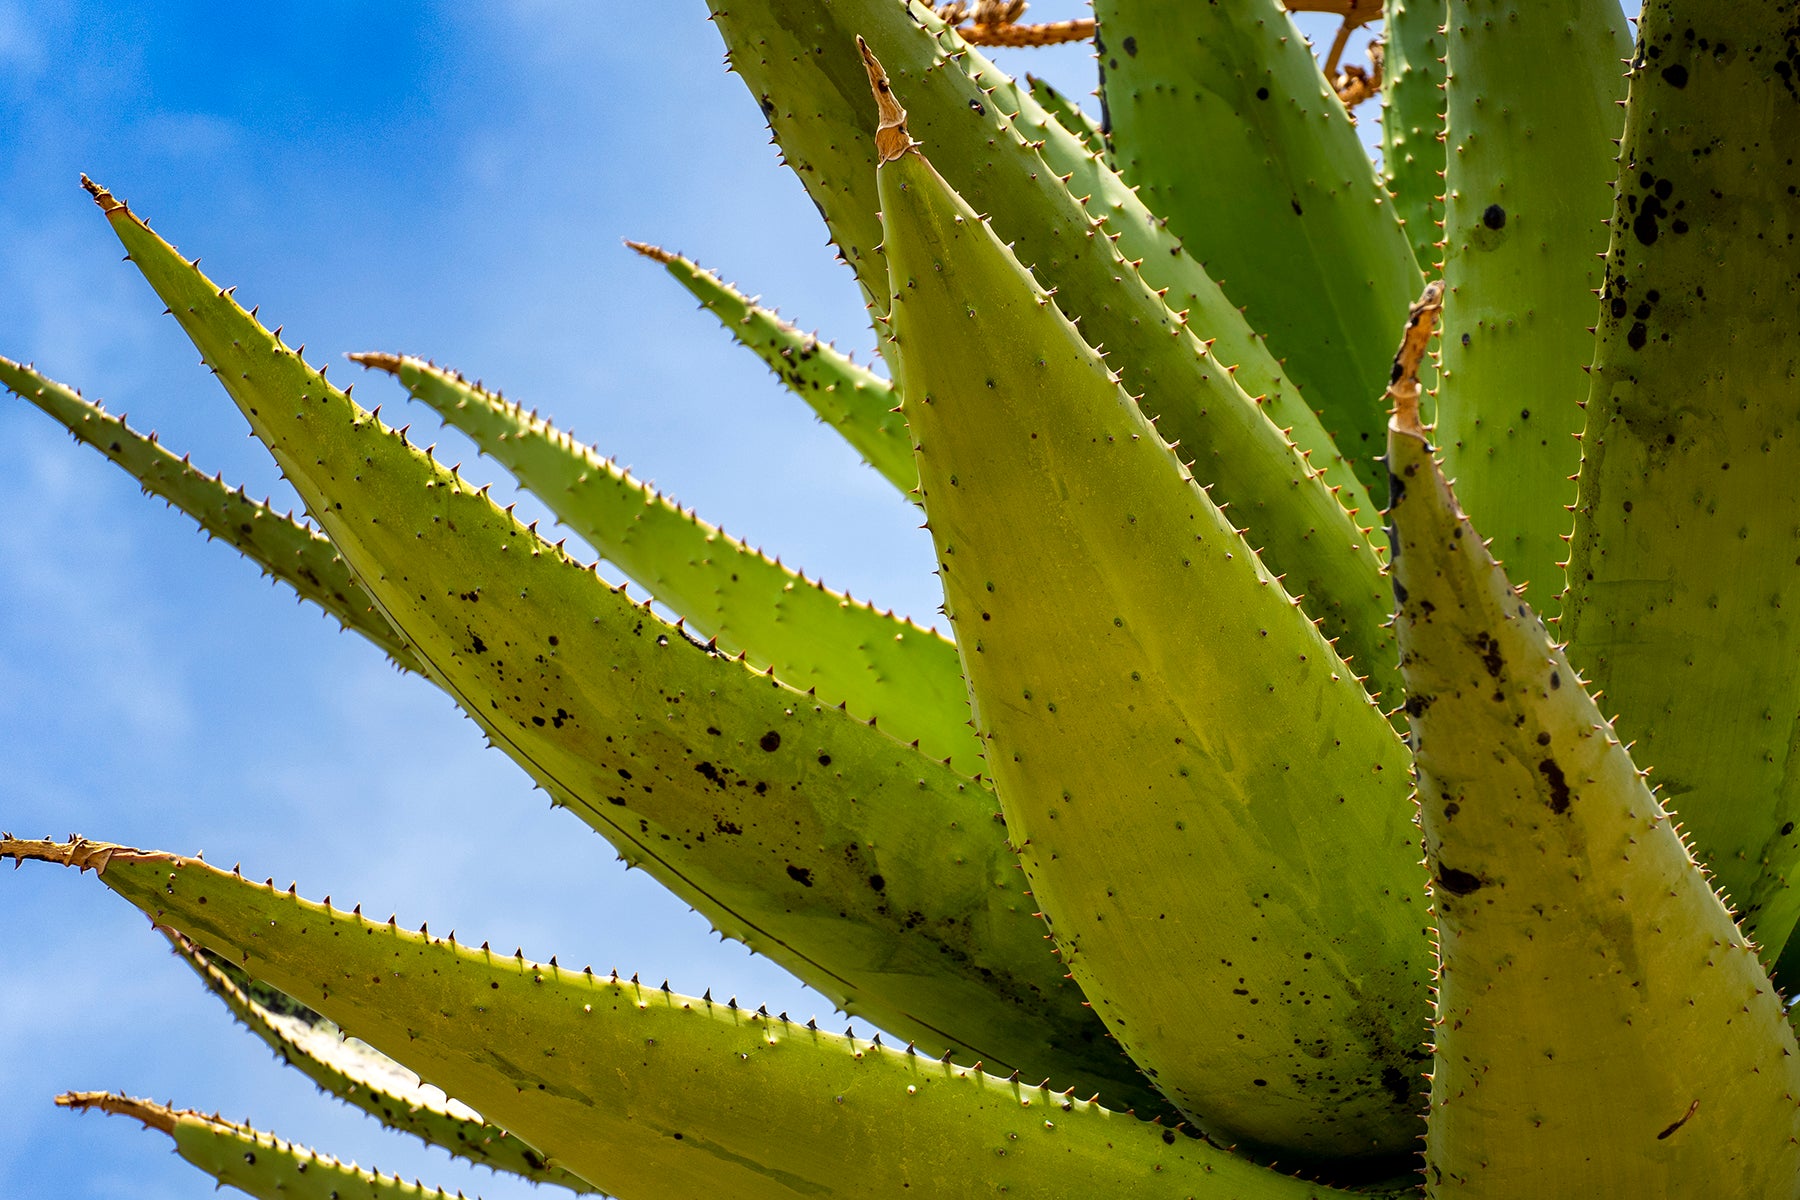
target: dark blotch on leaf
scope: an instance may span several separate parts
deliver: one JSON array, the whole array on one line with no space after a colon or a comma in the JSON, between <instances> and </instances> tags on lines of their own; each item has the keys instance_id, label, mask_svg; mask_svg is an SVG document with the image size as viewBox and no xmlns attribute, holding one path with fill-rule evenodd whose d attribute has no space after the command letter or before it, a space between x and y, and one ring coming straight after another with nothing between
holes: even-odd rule
<instances>
[{"instance_id":1,"label":"dark blotch on leaf","mask_svg":"<svg viewBox=\"0 0 1800 1200\"><path fill-rule=\"evenodd\" d=\"M1482 222L1488 229L1495 230L1503 229L1507 220L1507 213L1500 204L1491 204L1484 211L1482 215Z\"/></svg>"},{"instance_id":2,"label":"dark blotch on leaf","mask_svg":"<svg viewBox=\"0 0 1800 1200\"><path fill-rule=\"evenodd\" d=\"M786 872L790 878L809 888L813 886L812 873L810 869L799 867L789 864L786 868Z\"/></svg>"},{"instance_id":3,"label":"dark blotch on leaf","mask_svg":"<svg viewBox=\"0 0 1800 1200\"><path fill-rule=\"evenodd\" d=\"M1484 631L1475 638L1475 646L1481 654L1483 665L1490 677L1499 678L1504 665L1497 641Z\"/></svg>"},{"instance_id":4,"label":"dark blotch on leaf","mask_svg":"<svg viewBox=\"0 0 1800 1200\"><path fill-rule=\"evenodd\" d=\"M1464 896L1471 894L1483 886L1482 882L1477 876L1455 868L1445 867L1440 869L1436 879L1436 884L1445 891L1453 895Z\"/></svg>"},{"instance_id":5,"label":"dark blotch on leaf","mask_svg":"<svg viewBox=\"0 0 1800 1200\"><path fill-rule=\"evenodd\" d=\"M781 742L781 737L779 733L771 730L765 733L759 740L759 746L766 752L773 752L780 748Z\"/></svg>"},{"instance_id":6,"label":"dark blotch on leaf","mask_svg":"<svg viewBox=\"0 0 1800 1200\"><path fill-rule=\"evenodd\" d=\"M1554 759L1546 759L1539 763L1538 769L1546 778L1551 794L1549 806L1554 813L1562 814L1570 808L1571 792L1562 769Z\"/></svg>"},{"instance_id":7,"label":"dark blotch on leaf","mask_svg":"<svg viewBox=\"0 0 1800 1200\"><path fill-rule=\"evenodd\" d=\"M1688 71L1684 65L1677 63L1664 68L1660 73L1663 79L1676 89L1683 89L1688 81Z\"/></svg>"}]
</instances>

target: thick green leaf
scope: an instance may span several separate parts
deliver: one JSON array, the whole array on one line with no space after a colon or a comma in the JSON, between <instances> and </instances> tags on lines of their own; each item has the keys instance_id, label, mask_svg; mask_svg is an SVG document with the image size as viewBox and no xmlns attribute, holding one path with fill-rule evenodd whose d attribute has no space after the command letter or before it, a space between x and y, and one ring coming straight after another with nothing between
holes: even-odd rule
<instances>
[{"instance_id":1,"label":"thick green leaf","mask_svg":"<svg viewBox=\"0 0 1800 1200\"><path fill-rule=\"evenodd\" d=\"M727 655L746 655L748 663L849 712L971 777L982 769L979 747L969 727L967 699L953 644L936 633L812 581L744 544L637 480L615 463L521 407L422 360L379 354L358 354L354 360L395 374L414 395L506 467L571 529Z\"/></svg>"},{"instance_id":2,"label":"thick green leaf","mask_svg":"<svg viewBox=\"0 0 1800 1200\"><path fill-rule=\"evenodd\" d=\"M552 1161L624 1200L654 1196L987 1196L996 1192L1210 1200L1317 1200L1346 1194L1277 1174L1207 1144L1022 1080L1006 1080L875 1041L835 1035L777 1016L527 960L374 923L181 857L80 841L61 844L0 839L0 858L39 859L97 870L103 883L165 926L179 930L272 986L306 1001L335 1022L518 1133Z\"/></svg>"},{"instance_id":3,"label":"thick green leaf","mask_svg":"<svg viewBox=\"0 0 1800 1200\"><path fill-rule=\"evenodd\" d=\"M309 1007L228 965L177 932L169 934L177 954L243 1025L265 1043L283 1063L300 1071L328 1094L371 1115L390 1128L411 1134L452 1154L499 1171L584 1192L594 1190L584 1181L544 1162L542 1156L505 1131L484 1122L478 1113L433 1087L422 1084L412 1072L359 1040L347 1038L336 1025Z\"/></svg>"},{"instance_id":4,"label":"thick green leaf","mask_svg":"<svg viewBox=\"0 0 1800 1200\"><path fill-rule=\"evenodd\" d=\"M1379 485L1382 415L1378 404L1391 351L1391 334L1422 282L1408 237L1349 120L1306 44L1276 0L1170 4L1163 0L1096 0L1101 91L1120 172L1237 302L1260 332L1369 487Z\"/></svg>"},{"instance_id":5,"label":"thick green leaf","mask_svg":"<svg viewBox=\"0 0 1800 1200\"><path fill-rule=\"evenodd\" d=\"M846 714L703 647L546 542L335 389L107 193L94 189L132 260L158 290L385 615L407 634L434 680L540 785L721 930L789 969L841 1006L923 1046L1046 1071L1059 1081L1100 1088L1120 1106L1155 1102L1048 953L986 789Z\"/></svg>"},{"instance_id":6,"label":"thick green leaf","mask_svg":"<svg viewBox=\"0 0 1800 1200\"><path fill-rule=\"evenodd\" d=\"M1556 1200L1612 1196L1800 1196L1800 1056L1770 978L1566 658L1462 514L1417 421L1417 384L1401 370L1400 410L1390 431L1394 584L1440 953L1426 1172L1433 1197ZM1408 339L1417 364L1432 314L1427 300Z\"/></svg>"},{"instance_id":7,"label":"thick green leaf","mask_svg":"<svg viewBox=\"0 0 1800 1200\"><path fill-rule=\"evenodd\" d=\"M1627 124L1605 276L1562 632L1647 767L1768 961L1775 961L1800 916L1800 670L1800 596L1795 589L1800 538L1800 340L1794 335L1800 304L1800 115L1790 59L1792 5L1648 3L1631 77Z\"/></svg>"},{"instance_id":8,"label":"thick green leaf","mask_svg":"<svg viewBox=\"0 0 1800 1200\"><path fill-rule=\"evenodd\" d=\"M1377 694L1396 688L1386 589L1373 539L1343 509L1373 512L1353 472L1339 460L1316 417L1290 386L1269 390L1247 381L1254 404L1219 363L1248 360L1225 353L1224 314L1242 327L1242 315L1213 287L1217 305L1179 319L1159 297L1153 271L1175 270L1188 261L1140 201L1032 101L921 8L884 0L797 0L743 4L712 5L734 67L760 99L785 154L830 222L838 244L873 297L886 289L886 266L873 250L880 238L867 84L855 57L854 38L864 34L905 95L916 134L927 141L951 185L991 218L1026 266L1057 291L1058 303L1095 347L1104 347L1140 405L1249 534L1270 569L1281 574ZM1208 353L1195 336L1219 337L1218 357ZM1268 353L1247 334L1241 352ZM1101 176L1111 181L1110 192L1089 186Z\"/></svg>"},{"instance_id":9,"label":"thick green leaf","mask_svg":"<svg viewBox=\"0 0 1800 1200\"><path fill-rule=\"evenodd\" d=\"M1448 37L1448 159L1444 281L1448 289L1435 434L1460 500L1539 612L1554 617L1562 590L1583 419L1608 213L1625 89L1622 61L1630 52L1630 32L1617 0L1453 0Z\"/></svg>"},{"instance_id":10,"label":"thick green leaf","mask_svg":"<svg viewBox=\"0 0 1800 1200\"><path fill-rule=\"evenodd\" d=\"M823 422L838 432L873 467L903 493L911 494L917 482L911 444L890 383L811 334L805 333L686 258L647 244L628 242L633 249L663 264L740 343L755 352L794 393L811 406Z\"/></svg>"},{"instance_id":11,"label":"thick green leaf","mask_svg":"<svg viewBox=\"0 0 1800 1200\"><path fill-rule=\"evenodd\" d=\"M1446 159L1443 136L1445 125L1445 38L1446 0L1384 0L1385 58L1382 92L1382 163L1385 182L1413 249L1416 262L1425 274L1435 277L1441 258Z\"/></svg>"},{"instance_id":12,"label":"thick green leaf","mask_svg":"<svg viewBox=\"0 0 1800 1200\"><path fill-rule=\"evenodd\" d=\"M56 1104L78 1111L96 1111L135 1118L147 1128L169 1135L179 1156L215 1179L217 1186L231 1186L259 1200L338 1200L352 1196L365 1200L453 1200L449 1192L343 1162L243 1124L191 1110L179 1110L151 1101L110 1093L82 1092L59 1095Z\"/></svg>"},{"instance_id":13,"label":"thick green leaf","mask_svg":"<svg viewBox=\"0 0 1800 1200\"><path fill-rule=\"evenodd\" d=\"M947 186L897 126L883 132L892 149L880 172L885 247L895 290L889 316L939 569L1007 824L1066 963L1121 1042L1183 1111L1222 1138L1243 1141L1284 1161L1401 1157L1420 1134L1417 1029L1430 970L1404 745L1329 646L1137 410L1103 363L988 225Z\"/></svg>"},{"instance_id":14,"label":"thick green leaf","mask_svg":"<svg viewBox=\"0 0 1800 1200\"><path fill-rule=\"evenodd\" d=\"M162 446L155 437L137 434L119 417L29 367L0 357L0 383L53 417L80 440L97 449L137 480L146 492L158 496L193 519L210 536L225 541L271 576L383 650L399 667L421 673L422 669L402 635L381 615L327 537L320 532L224 484L221 476L208 476Z\"/></svg>"}]
</instances>

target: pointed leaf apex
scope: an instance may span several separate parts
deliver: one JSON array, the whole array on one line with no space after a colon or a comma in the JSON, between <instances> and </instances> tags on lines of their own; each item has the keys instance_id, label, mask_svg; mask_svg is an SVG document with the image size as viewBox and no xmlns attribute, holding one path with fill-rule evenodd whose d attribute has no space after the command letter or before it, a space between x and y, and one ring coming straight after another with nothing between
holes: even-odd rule
<instances>
[{"instance_id":1,"label":"pointed leaf apex","mask_svg":"<svg viewBox=\"0 0 1800 1200\"><path fill-rule=\"evenodd\" d=\"M1387 395L1392 404L1392 423L1395 430L1424 438L1419 409L1420 386L1419 369L1442 311L1444 287L1441 281L1434 280L1427 285L1420 297L1410 308L1404 338L1395 359Z\"/></svg>"},{"instance_id":2,"label":"pointed leaf apex","mask_svg":"<svg viewBox=\"0 0 1800 1200\"><path fill-rule=\"evenodd\" d=\"M681 261L681 256L653 244L629 239L623 239L625 245L636 252L659 263L666 265Z\"/></svg>"},{"instance_id":3,"label":"pointed leaf apex","mask_svg":"<svg viewBox=\"0 0 1800 1200\"><path fill-rule=\"evenodd\" d=\"M857 44L867 71L878 109L878 125L875 136L879 162L884 163L895 161L913 148L914 144L906 128L906 113L893 94L885 71L865 41L859 35Z\"/></svg>"},{"instance_id":4,"label":"pointed leaf apex","mask_svg":"<svg viewBox=\"0 0 1800 1200\"><path fill-rule=\"evenodd\" d=\"M116 210L124 209L128 210L124 202L118 200L106 189L92 180L83 173L80 178L81 184L89 193L104 212L109 214Z\"/></svg>"},{"instance_id":5,"label":"pointed leaf apex","mask_svg":"<svg viewBox=\"0 0 1800 1200\"><path fill-rule=\"evenodd\" d=\"M367 368L381 370L397 375L405 360L402 356L383 352L349 352L344 356L349 360Z\"/></svg>"}]
</instances>

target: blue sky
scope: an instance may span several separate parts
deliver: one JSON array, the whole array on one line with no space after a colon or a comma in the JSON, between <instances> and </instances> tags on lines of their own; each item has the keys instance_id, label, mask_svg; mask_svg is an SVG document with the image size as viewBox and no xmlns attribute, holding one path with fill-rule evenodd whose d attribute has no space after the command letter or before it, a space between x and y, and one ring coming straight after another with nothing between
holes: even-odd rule
<instances>
[{"instance_id":1,"label":"blue sky","mask_svg":"<svg viewBox=\"0 0 1800 1200\"><path fill-rule=\"evenodd\" d=\"M338 356L366 348L428 355L526 399L734 533L848 590L930 622L939 603L918 518L657 269L619 244L627 236L685 251L864 356L870 340L853 286L740 83L727 75L701 0L632 6L534 2L455 5L0 2L0 354L33 361L255 493L293 498L76 184L83 170L118 194L344 381L362 374ZM443 697L262 578L20 401L0 403L0 827L29 836L83 835L210 856L336 899L505 945L824 1016L830 1008L673 901L568 814L557 814ZM463 1167L322 1098L222 1015L137 914L93 882L39 866L0 880L0 1196L203 1196L209 1184L128 1122L56 1111L57 1090L109 1088L224 1112L338 1155L492 1198L527 1194L524 1185ZM1092 86L1087 50L1004 59L1084 93ZM499 474L446 432L439 453L480 479ZM401 406L398 386L377 377L359 383L358 399ZM1035 17L1075 15L1076 0L1040 0Z\"/></svg>"}]
</instances>

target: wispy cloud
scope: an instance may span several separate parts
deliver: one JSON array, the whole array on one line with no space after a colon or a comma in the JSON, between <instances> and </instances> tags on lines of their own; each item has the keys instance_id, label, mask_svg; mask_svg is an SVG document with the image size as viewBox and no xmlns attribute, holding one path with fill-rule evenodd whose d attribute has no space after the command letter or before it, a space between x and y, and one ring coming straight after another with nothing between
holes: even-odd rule
<instances>
[{"instance_id":1,"label":"wispy cloud","mask_svg":"<svg viewBox=\"0 0 1800 1200\"><path fill-rule=\"evenodd\" d=\"M47 65L47 55L43 39L28 17L25 6L17 0L0 0L0 79L10 79L14 88L38 78Z\"/></svg>"}]
</instances>

